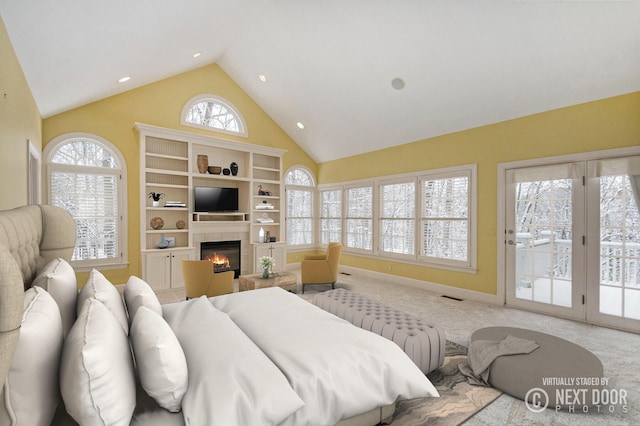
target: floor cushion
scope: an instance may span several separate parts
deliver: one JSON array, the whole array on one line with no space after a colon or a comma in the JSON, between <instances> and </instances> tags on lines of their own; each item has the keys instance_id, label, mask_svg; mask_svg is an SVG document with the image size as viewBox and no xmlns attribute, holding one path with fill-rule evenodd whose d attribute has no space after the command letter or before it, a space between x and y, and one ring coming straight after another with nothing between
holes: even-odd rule
<instances>
[{"instance_id":1,"label":"floor cushion","mask_svg":"<svg viewBox=\"0 0 640 426\"><path fill-rule=\"evenodd\" d=\"M491 365L488 379L490 385L508 394L532 404L545 405L545 400L540 398L540 390L545 392L547 399L546 404L549 409L573 409L577 412L595 404L591 397L602 388L603 366L598 357L579 345L555 336L527 329L508 327L490 327L476 330L471 337L471 343L477 340L501 341L509 335L519 338L533 341L540 345L537 349L527 354L501 356L495 359Z\"/></svg>"}]
</instances>

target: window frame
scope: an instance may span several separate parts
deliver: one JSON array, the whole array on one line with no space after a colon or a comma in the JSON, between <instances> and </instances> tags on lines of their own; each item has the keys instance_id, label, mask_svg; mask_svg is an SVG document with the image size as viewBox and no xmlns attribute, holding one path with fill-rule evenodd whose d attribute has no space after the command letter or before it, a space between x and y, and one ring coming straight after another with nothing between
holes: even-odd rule
<instances>
[{"instance_id":1,"label":"window frame","mask_svg":"<svg viewBox=\"0 0 640 426\"><path fill-rule=\"evenodd\" d=\"M285 234L288 248L294 250L307 250L315 248L317 239L316 224L316 219L317 217L315 212L317 187L315 175L308 168L302 165L293 165L283 174L283 182L285 186L285 207L284 211L285 223ZM310 217L296 216L296 218L309 219L311 224L311 243L307 244L292 244L289 237L290 232L289 231L289 193L291 190L309 192L311 203L310 209L311 215ZM287 176L295 170L300 170L309 175L311 186L290 184L286 184Z\"/></svg>"},{"instance_id":2,"label":"window frame","mask_svg":"<svg viewBox=\"0 0 640 426\"><path fill-rule=\"evenodd\" d=\"M411 176L379 181L377 184L378 200L377 218L378 226L378 245L378 254L392 258L414 260L419 246L417 245L419 235L417 235L418 225L418 218L417 211L419 196L417 181L416 177ZM383 216L383 195L382 186L397 185L399 184L412 184L414 188L413 213L413 217L389 217ZM413 223L413 253L409 254L386 251L383 248L383 235L382 237L383 228L382 224L384 220L400 221L411 220Z\"/></svg>"},{"instance_id":3,"label":"window frame","mask_svg":"<svg viewBox=\"0 0 640 426\"><path fill-rule=\"evenodd\" d=\"M420 232L416 237L419 244L417 252L418 260L428 264L437 264L454 268L475 269L476 265L476 225L477 219L476 196L477 180L476 176L478 167L474 166L465 170L464 166L441 171L441 172L436 171L420 177L418 187L420 194L420 210L417 227ZM427 218L423 215L424 197L423 185L425 181L434 180L440 180L465 177L468 179L467 198L467 216L466 220L467 224L467 258L465 261L428 256L422 255L422 228L423 224ZM455 219L459 221L464 219Z\"/></svg>"},{"instance_id":4,"label":"window frame","mask_svg":"<svg viewBox=\"0 0 640 426\"><path fill-rule=\"evenodd\" d=\"M195 96L185 103L180 116L180 124L186 126L221 133L248 138L248 129L244 118L238 109L228 100L220 96L212 94L201 94ZM191 109L198 104L207 101L211 101L221 105L232 112L238 122L240 128L238 132L228 130L200 124L187 121L188 114Z\"/></svg>"},{"instance_id":5,"label":"window frame","mask_svg":"<svg viewBox=\"0 0 640 426\"><path fill-rule=\"evenodd\" d=\"M85 272L98 267L105 270L110 269L120 269L128 266L128 228L127 217L124 213L128 211L127 204L127 169L125 160L118 148L110 142L103 138L94 134L79 132L74 132L61 135L51 140L46 146L43 153L45 160L45 172L44 185L48 204L52 204L52 198L51 177L53 172L67 172L81 174L80 168L87 174L96 173L114 175L119 183L117 193L118 210L117 233L118 238L117 251L120 256L103 259L73 260L70 263L77 272ZM60 147L74 141L91 141L103 147L117 160L120 168L109 168L61 164L51 162Z\"/></svg>"},{"instance_id":6,"label":"window frame","mask_svg":"<svg viewBox=\"0 0 640 426\"><path fill-rule=\"evenodd\" d=\"M467 273L476 273L477 269L477 164L468 164L464 165L401 174L384 176L368 179L322 185L318 185L318 191L342 189L342 233L344 252L377 260L384 260L435 268ZM422 237L421 219L423 198L421 184L422 179L429 180L439 176L447 176L454 177L462 175L469 176L468 201L468 259L464 262L420 256L422 244L421 235ZM410 255L386 252L381 250L380 222L381 218L380 203L380 185L389 184L396 182L415 182L415 188L416 200L414 218L415 233L414 254ZM373 217L372 250L365 250L348 247L346 243L347 190L352 187L373 186Z\"/></svg>"}]
</instances>

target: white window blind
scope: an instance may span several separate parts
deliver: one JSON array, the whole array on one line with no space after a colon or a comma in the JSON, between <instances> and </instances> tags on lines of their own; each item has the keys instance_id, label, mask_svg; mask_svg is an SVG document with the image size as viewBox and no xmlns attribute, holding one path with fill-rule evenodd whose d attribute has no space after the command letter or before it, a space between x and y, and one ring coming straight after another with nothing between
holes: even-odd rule
<instances>
[{"instance_id":1,"label":"white window blind","mask_svg":"<svg viewBox=\"0 0 640 426\"><path fill-rule=\"evenodd\" d=\"M469 260L470 241L469 236L469 210L470 200L469 176L452 176L454 177L426 178L422 183L422 200L423 198L421 225L422 231L421 240L422 244L421 251L421 256L443 260L447 260L467 264Z\"/></svg>"},{"instance_id":2,"label":"white window blind","mask_svg":"<svg viewBox=\"0 0 640 426\"><path fill-rule=\"evenodd\" d=\"M308 190L303 190L287 189L287 241L289 245L305 245L313 243L312 191Z\"/></svg>"},{"instance_id":3,"label":"white window blind","mask_svg":"<svg viewBox=\"0 0 640 426\"><path fill-rule=\"evenodd\" d=\"M382 252L410 255L414 255L415 233L415 189L416 183L413 181L404 183L380 184L380 240Z\"/></svg>"},{"instance_id":4,"label":"white window blind","mask_svg":"<svg viewBox=\"0 0 640 426\"><path fill-rule=\"evenodd\" d=\"M118 248L118 176L105 174L89 174L51 171L51 204L64 208L71 213L76 222L76 244L72 260L106 259L119 257Z\"/></svg>"},{"instance_id":5,"label":"white window blind","mask_svg":"<svg viewBox=\"0 0 640 426\"><path fill-rule=\"evenodd\" d=\"M313 204L313 196L315 188L313 176L307 171L299 166L288 171L285 176L285 180L287 199L287 215L286 219L287 243L291 246L302 246L314 244L314 227Z\"/></svg>"},{"instance_id":6,"label":"white window blind","mask_svg":"<svg viewBox=\"0 0 640 426\"><path fill-rule=\"evenodd\" d=\"M346 191L346 202L347 210L345 224L345 246L356 249L367 250L372 250L373 220L373 186L364 187L348 188Z\"/></svg>"},{"instance_id":7,"label":"white window blind","mask_svg":"<svg viewBox=\"0 0 640 426\"><path fill-rule=\"evenodd\" d=\"M338 189L326 190L320 191L321 208L320 217L320 243L324 245L330 242L342 242L342 190Z\"/></svg>"}]
</instances>

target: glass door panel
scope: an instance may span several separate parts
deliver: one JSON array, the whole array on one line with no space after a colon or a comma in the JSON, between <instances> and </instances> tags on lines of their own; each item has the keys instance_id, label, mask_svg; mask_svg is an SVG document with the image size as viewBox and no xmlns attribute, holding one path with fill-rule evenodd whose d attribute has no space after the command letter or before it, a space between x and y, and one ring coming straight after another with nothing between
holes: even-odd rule
<instances>
[{"instance_id":1,"label":"glass door panel","mask_svg":"<svg viewBox=\"0 0 640 426\"><path fill-rule=\"evenodd\" d=\"M593 161L588 163L589 223L589 234L599 236L598 241L592 241L589 247L589 290L588 318L595 322L636 331L640 330L640 215L638 207L640 203L640 156Z\"/></svg>"},{"instance_id":2,"label":"glass door panel","mask_svg":"<svg viewBox=\"0 0 640 426\"><path fill-rule=\"evenodd\" d=\"M582 198L580 164L569 163L558 165L512 170L507 173L509 194L507 198L507 236L506 240L507 260L507 303L513 305L574 318L585 316L581 298L584 293L584 281L578 268L576 277L574 264L577 256L581 255L582 226L583 220L579 213L576 223L574 204L580 204Z\"/></svg>"}]
</instances>

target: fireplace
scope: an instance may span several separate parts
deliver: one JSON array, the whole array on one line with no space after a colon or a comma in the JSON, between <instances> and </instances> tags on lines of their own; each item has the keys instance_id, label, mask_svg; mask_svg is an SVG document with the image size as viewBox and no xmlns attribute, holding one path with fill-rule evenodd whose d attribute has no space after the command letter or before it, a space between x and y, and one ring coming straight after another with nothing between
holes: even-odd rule
<instances>
[{"instance_id":1,"label":"fireplace","mask_svg":"<svg viewBox=\"0 0 640 426\"><path fill-rule=\"evenodd\" d=\"M241 267L240 255L241 241L237 240L238 241L211 241L201 242L201 259L212 261L214 272L221 272L230 270L234 271L235 278L239 278Z\"/></svg>"}]
</instances>

